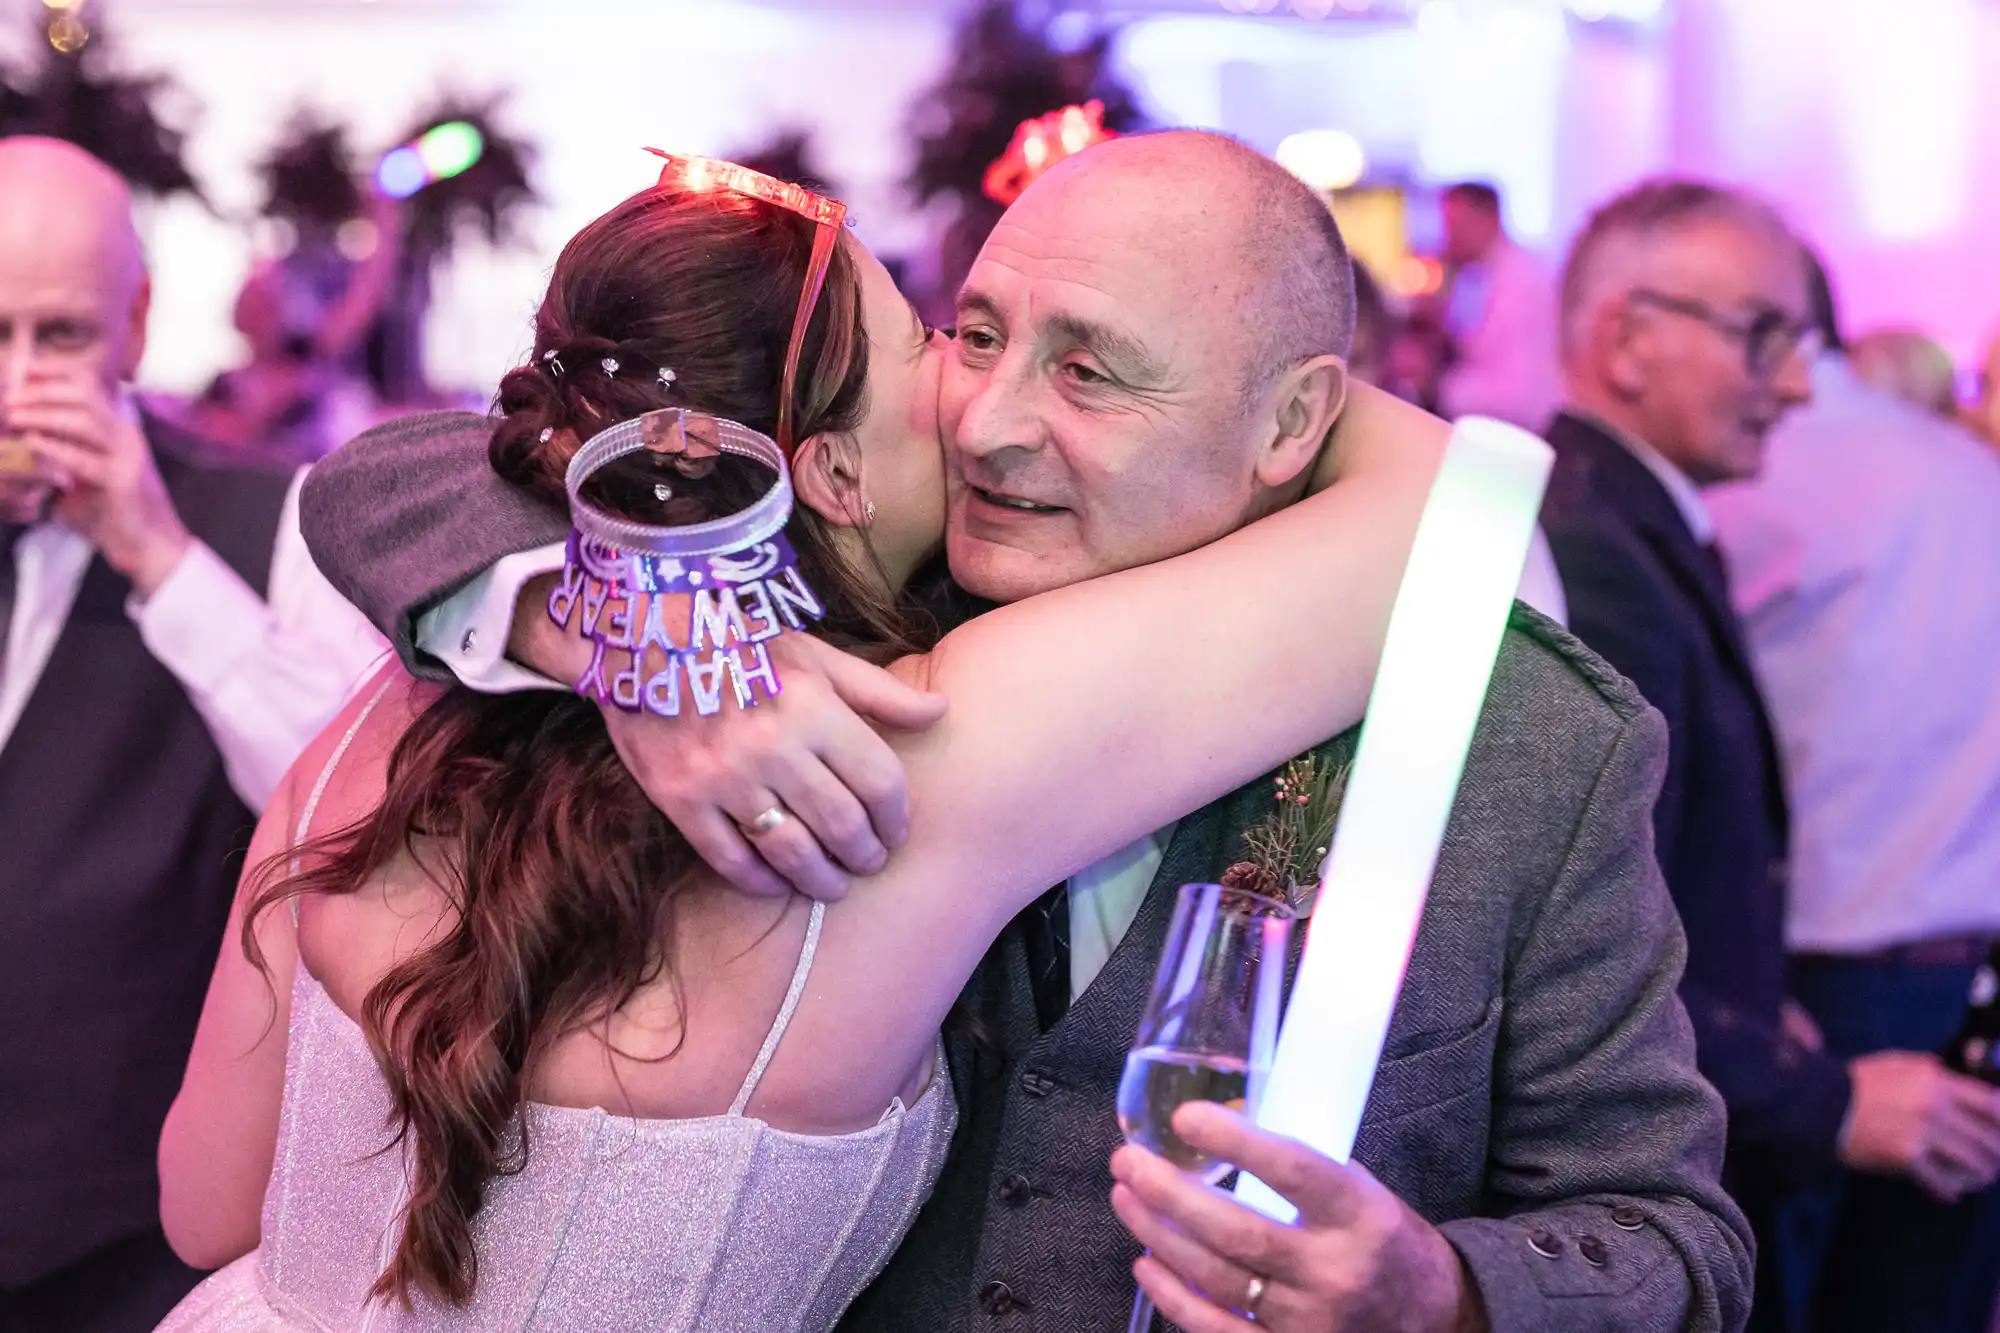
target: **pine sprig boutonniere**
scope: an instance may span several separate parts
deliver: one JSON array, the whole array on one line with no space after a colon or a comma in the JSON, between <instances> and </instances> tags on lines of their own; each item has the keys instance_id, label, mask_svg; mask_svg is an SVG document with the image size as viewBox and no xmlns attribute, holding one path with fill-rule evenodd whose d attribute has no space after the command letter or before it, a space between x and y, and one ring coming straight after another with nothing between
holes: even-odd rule
<instances>
[{"instance_id":1,"label":"pine sprig boutonniere","mask_svg":"<svg viewBox=\"0 0 2000 1333\"><path fill-rule=\"evenodd\" d=\"M1244 858L1222 876L1225 887L1258 894L1286 902L1301 916L1310 913L1318 886L1320 868L1330 845L1349 769L1348 761L1329 762L1310 752L1289 762L1275 780L1275 809L1243 834Z\"/></svg>"}]
</instances>

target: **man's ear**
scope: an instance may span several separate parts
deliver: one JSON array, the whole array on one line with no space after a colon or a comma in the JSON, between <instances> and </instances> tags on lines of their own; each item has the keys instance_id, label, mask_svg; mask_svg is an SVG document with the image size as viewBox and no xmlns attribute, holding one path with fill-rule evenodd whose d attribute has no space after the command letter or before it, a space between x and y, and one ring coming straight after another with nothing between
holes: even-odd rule
<instances>
[{"instance_id":1,"label":"man's ear","mask_svg":"<svg viewBox=\"0 0 2000 1333\"><path fill-rule=\"evenodd\" d=\"M1317 460L1347 397L1348 371L1343 357L1327 355L1310 359L1286 373L1274 392L1275 435L1258 456L1255 472L1258 481L1267 488L1279 488L1289 485L1307 472Z\"/></svg>"},{"instance_id":2,"label":"man's ear","mask_svg":"<svg viewBox=\"0 0 2000 1333\"><path fill-rule=\"evenodd\" d=\"M1605 380L1621 397L1634 398L1644 391L1647 378L1646 368L1655 334L1647 321L1637 318L1629 300L1608 303L1599 309L1590 329L1594 358L1602 367Z\"/></svg>"},{"instance_id":3,"label":"man's ear","mask_svg":"<svg viewBox=\"0 0 2000 1333\"><path fill-rule=\"evenodd\" d=\"M836 526L860 528L868 526L867 503L862 487L859 449L850 436L823 432L801 441L792 460L793 484L799 501Z\"/></svg>"},{"instance_id":4,"label":"man's ear","mask_svg":"<svg viewBox=\"0 0 2000 1333\"><path fill-rule=\"evenodd\" d=\"M120 365L115 368L120 382L129 384L135 381L145 351L152 293L150 274L142 274L131 303L129 314L130 324Z\"/></svg>"}]
</instances>

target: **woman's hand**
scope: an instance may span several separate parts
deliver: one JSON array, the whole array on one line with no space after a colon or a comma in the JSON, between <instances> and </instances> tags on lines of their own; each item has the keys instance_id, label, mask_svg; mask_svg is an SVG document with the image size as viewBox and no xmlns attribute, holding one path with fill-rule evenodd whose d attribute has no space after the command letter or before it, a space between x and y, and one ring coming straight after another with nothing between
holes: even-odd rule
<instances>
[{"instance_id":1,"label":"woman's hand","mask_svg":"<svg viewBox=\"0 0 2000 1333\"><path fill-rule=\"evenodd\" d=\"M655 807L677 828L712 870L740 890L758 896L782 896L796 891L817 900L837 901L846 894L850 875L873 875L908 837L909 795L903 764L876 728L918 732L934 725L946 714L945 696L917 690L881 668L841 652L808 634L786 632L765 644L784 687L778 696L744 710L727 697L716 715L665 717L601 707L616 751ZM551 573L528 581L518 598L508 646L509 658L564 684L578 680L591 664L592 644L550 621L546 608L557 577ZM776 808L783 817L764 833L751 832L759 815ZM610 649L611 670L623 670L630 655Z\"/></svg>"},{"instance_id":2,"label":"woman's hand","mask_svg":"<svg viewBox=\"0 0 2000 1333\"><path fill-rule=\"evenodd\" d=\"M1192 1333L1247 1333L1259 1327L1297 1333L1471 1333L1488 1328L1477 1291L1447 1240L1358 1165L1337 1163L1296 1142L1255 1129L1245 1118L1212 1103L1189 1103L1175 1113L1173 1129L1191 1147L1251 1172L1298 1207L1298 1224L1279 1225L1141 1148L1124 1146L1112 1158L1114 1210L1150 1253L1135 1264L1135 1274L1163 1316Z\"/></svg>"},{"instance_id":3,"label":"woman's hand","mask_svg":"<svg viewBox=\"0 0 2000 1333\"><path fill-rule=\"evenodd\" d=\"M784 686L781 695L744 710L729 702L714 716L662 717L603 709L612 740L634 779L715 872L743 891L763 896L799 892L824 902L845 897L850 876L877 873L909 834L909 795L902 762L875 728L920 732L943 718L945 696L920 692L879 667L849 656L807 634L785 633L765 644ZM781 818L766 831L757 831L758 816L775 809Z\"/></svg>"}]
</instances>

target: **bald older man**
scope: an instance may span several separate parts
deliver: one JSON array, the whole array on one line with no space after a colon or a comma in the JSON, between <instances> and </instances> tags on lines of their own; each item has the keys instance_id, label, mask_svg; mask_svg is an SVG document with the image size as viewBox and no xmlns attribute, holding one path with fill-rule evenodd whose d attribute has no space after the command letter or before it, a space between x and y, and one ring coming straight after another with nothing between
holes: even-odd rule
<instances>
[{"instance_id":1,"label":"bald older man","mask_svg":"<svg viewBox=\"0 0 2000 1333\"><path fill-rule=\"evenodd\" d=\"M1121 1330L1127 1325L1135 1263L1166 1318L1196 1333L1262 1324L1296 1330L1731 1329L1748 1310L1748 1232L1717 1184L1724 1132L1718 1099L1696 1073L1686 1019L1675 998L1682 938L1650 850L1648 820L1665 742L1658 720L1625 684L1547 620L1521 610L1506 639L1352 1165L1331 1163L1232 1121L1182 1126L1218 1155L1285 1182L1308 1222L1279 1228L1136 1151L1117 1159L1116 1090L1181 882L1218 879L1244 856L1244 835L1271 811L1268 779L1187 817L1060 885L1003 933L964 992L968 1025L947 1035L962 1123L953 1154L905 1244L842 1324L857 1330ZM1009 601L1195 548L1297 498L1298 486L1266 482L1263 453L1307 393L1340 393L1354 307L1346 249L1323 203L1265 158L1219 136L1182 133L1123 140L1081 154L1039 180L1007 213L966 281L940 398L949 470L948 557L964 592ZM374 432L322 464L307 492L308 535L328 572L395 630L413 669L453 668L490 685L522 577L559 559L568 519L495 482L484 462L489 420L434 417ZM611 720L653 799L727 868L742 874L736 848L707 834L758 815L764 779L788 786L787 769L856 772L881 761L854 732L838 693L802 665L757 719ZM798 874L797 848L763 836L757 848L774 867ZM1351 732L1316 751L1336 767L1353 753ZM882 842L893 842L894 799L875 802ZM458 592L460 576L521 552ZM779 829L803 837L804 810Z\"/></svg>"},{"instance_id":2,"label":"bald older man","mask_svg":"<svg viewBox=\"0 0 2000 1333\"><path fill-rule=\"evenodd\" d=\"M15 137L0 144L0 635L0 1014L0 1329L89 1333L150 1329L199 1275L177 1263L160 1234L154 1157L160 1126L178 1085L256 808L376 652L380 641L318 576L300 542L288 478L205 468L198 443L138 410L126 389L143 356L150 288L124 184L104 165L67 143Z\"/></svg>"}]
</instances>

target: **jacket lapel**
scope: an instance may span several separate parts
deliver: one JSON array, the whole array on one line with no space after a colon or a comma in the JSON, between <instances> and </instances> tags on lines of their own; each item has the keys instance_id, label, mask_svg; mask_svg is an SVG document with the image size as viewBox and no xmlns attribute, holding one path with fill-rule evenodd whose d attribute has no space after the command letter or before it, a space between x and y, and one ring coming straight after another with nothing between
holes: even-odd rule
<instances>
[{"instance_id":1,"label":"jacket lapel","mask_svg":"<svg viewBox=\"0 0 2000 1333\"><path fill-rule=\"evenodd\" d=\"M1636 532L1701 613L1728 669L1739 678L1751 700L1779 811L1785 810L1776 740L1738 615L1730 603L1727 585L1717 575L1674 502L1656 476L1619 441L1588 420L1565 412L1557 417L1546 437L1560 454L1569 454L1584 486L1585 503L1603 506Z\"/></svg>"},{"instance_id":2,"label":"jacket lapel","mask_svg":"<svg viewBox=\"0 0 2000 1333\"><path fill-rule=\"evenodd\" d=\"M1574 455L1592 501L1615 511L1628 525L1640 533L1671 576L1699 608L1734 670L1753 683L1755 678L1738 619L1728 600L1727 588L1714 577L1701 548L1665 487L1624 445L1591 422L1567 413L1558 416L1547 437L1558 449Z\"/></svg>"}]
</instances>

